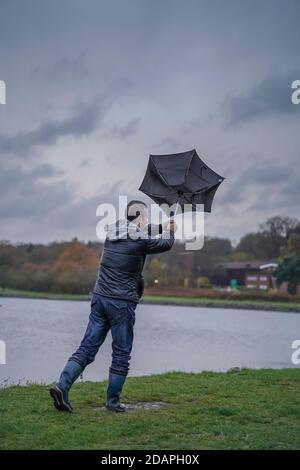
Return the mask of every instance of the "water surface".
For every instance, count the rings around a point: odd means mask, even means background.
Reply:
[[[300,339],[300,314],[245,310],[222,309],[199,307],[139,305],[136,311],[135,335],[130,375],[145,375],[175,370],[179,371],[226,370],[231,367],[272,368],[294,367],[291,361],[291,344],[293,340]],[[5,340],[7,352],[6,365],[0,365],[0,384],[32,381],[49,383],[55,380],[67,359],[78,346],[85,329],[89,313],[89,302],[47,300],[39,299],[20,299],[0,298],[0,340]],[[111,337],[109,333],[96,358],[95,362],[86,369],[83,379],[98,380],[107,378],[111,357]]]

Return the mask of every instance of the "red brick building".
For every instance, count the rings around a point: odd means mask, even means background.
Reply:
[[[271,262],[243,261],[242,262],[238,261],[236,262],[232,262],[220,263],[218,266],[226,271],[228,278],[228,283],[232,279],[236,279],[239,285],[246,286],[247,288],[258,289],[266,290],[270,288],[275,287],[275,282],[272,276],[273,271],[277,267],[277,263]]]

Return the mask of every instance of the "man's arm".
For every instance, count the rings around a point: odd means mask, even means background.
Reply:
[[[175,221],[171,221],[165,225],[166,229],[159,238],[151,238],[144,240],[145,244],[145,248],[146,254],[154,254],[169,251],[172,247],[175,241],[174,234],[177,228]]]
[[[163,232],[163,224],[148,224],[147,227],[147,231],[148,235],[153,237],[154,236],[161,235]]]

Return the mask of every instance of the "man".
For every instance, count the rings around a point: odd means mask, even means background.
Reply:
[[[132,201],[127,205],[126,214],[126,220],[120,220],[114,225],[109,227],[100,263],[97,281],[95,285],[91,302],[91,311],[87,328],[81,344],[75,353],[71,356],[62,372],[58,383],[50,389],[50,394],[53,399],[55,408],[60,411],[72,412],[72,407],[68,397],[68,393],[72,385],[81,374],[87,365],[94,361],[95,357],[109,330],[112,335],[112,362],[109,372],[109,377],[106,406],[107,410],[118,412],[126,411],[125,405],[120,402],[120,395],[129,370],[129,363],[133,340],[133,332],[135,321],[135,308],[143,293],[143,279],[142,272],[147,254],[163,253],[170,250],[174,242],[175,222],[171,220],[160,226],[147,225],[148,218],[146,205],[140,201]]]

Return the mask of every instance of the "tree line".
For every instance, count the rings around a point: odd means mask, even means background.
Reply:
[[[292,283],[297,285],[297,272],[300,277],[300,223],[297,219],[277,216],[269,219],[260,226],[257,232],[249,233],[242,237],[235,247],[229,238],[206,237],[203,249],[199,251],[186,251],[183,243],[176,242],[172,250],[166,253],[149,257],[146,264],[144,273],[146,286],[151,286],[158,282],[160,286],[175,286],[206,287],[210,285],[228,285],[227,271],[221,269],[218,265],[227,261],[274,261],[279,260],[282,268],[279,272],[280,281],[285,280],[288,276],[292,276]],[[47,244],[35,244],[29,243],[13,244],[8,241],[0,241],[0,287],[46,292],[71,293],[83,294],[92,291],[96,277],[103,244],[99,242],[91,242],[85,243],[73,238],[72,241],[55,242]],[[295,274],[291,275],[291,268]]]

